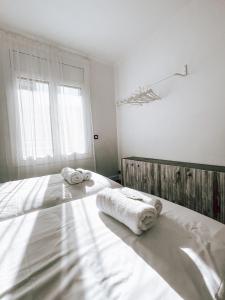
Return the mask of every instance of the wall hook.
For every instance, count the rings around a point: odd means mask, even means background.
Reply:
[[[186,77],[188,74],[188,66],[186,63],[184,66],[184,73],[174,73],[174,76],[179,76]]]

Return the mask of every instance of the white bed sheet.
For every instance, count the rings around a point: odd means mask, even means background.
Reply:
[[[119,187],[119,184],[99,174],[92,172],[92,179],[89,181],[84,181],[79,184],[71,185],[66,182],[60,174],[55,174],[46,176],[38,177],[15,181],[7,182],[0,186],[0,221],[27,213],[38,209],[50,207],[57,205],[61,203],[84,197],[96,193],[105,187]]]
[[[47,300],[55,299],[76,300],[138,300],[160,299],[173,300],[188,299],[193,300],[224,299],[225,257],[225,226],[215,221],[190,210],[163,200],[163,211],[155,227],[141,236],[136,236],[127,228],[115,220],[103,214],[99,214],[95,202],[96,194],[79,200],[73,201],[4,221],[0,223],[0,299]]]

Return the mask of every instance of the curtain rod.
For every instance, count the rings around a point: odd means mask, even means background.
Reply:
[[[33,53],[28,53],[21,51],[14,50],[12,51],[16,53],[17,51],[20,54],[29,56],[40,59],[41,60],[47,61],[49,60],[45,57],[42,57],[37,55],[31,54]],[[62,65],[71,67],[77,69],[81,69],[79,70],[84,71],[84,68],[82,67],[74,66],[74,65],[62,62],[60,62]],[[50,60],[51,62],[51,59]]]
[[[78,56],[84,59],[89,60],[90,60],[88,56],[80,53],[74,49],[72,48],[66,47],[62,45],[52,42],[49,40],[26,33],[22,33],[15,31],[6,29],[2,27],[0,27],[0,31],[5,32],[3,33],[9,34],[15,36],[19,36],[19,37],[28,39],[34,42],[45,44],[46,46],[58,48],[56,49],[60,50],[65,51]]]

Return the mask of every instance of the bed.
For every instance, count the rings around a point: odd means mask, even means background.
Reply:
[[[11,181],[0,185],[0,221],[28,213],[35,210],[47,208],[69,201],[82,198],[95,193],[106,187],[119,187],[119,184],[109,179],[94,172],[92,172],[92,179],[75,185],[71,185],[66,182],[60,174],[56,174],[44,176],[25,179],[23,180]]]
[[[97,192],[105,187],[121,188],[121,186],[98,174],[94,174],[91,188],[86,189],[84,185],[66,187],[71,195],[70,199],[61,197],[54,204],[53,197],[48,203],[47,198],[42,197],[44,205],[38,200],[39,205],[35,205],[36,197],[32,197],[30,209],[17,208],[17,215],[10,214],[0,222],[0,299],[21,299],[25,300],[36,299],[94,300],[119,299],[128,300],[170,299],[174,300],[179,299],[225,299],[225,225],[191,210],[162,199],[163,205],[162,213],[154,227],[140,236],[134,235],[127,227],[108,216],[101,213],[97,210],[95,201]],[[65,183],[59,180],[55,185],[62,188]]]

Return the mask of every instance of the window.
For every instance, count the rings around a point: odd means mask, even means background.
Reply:
[[[82,99],[81,94],[81,89],[72,87],[64,86],[59,86],[57,91],[58,95],[58,106],[60,122],[59,123],[60,125],[61,153],[66,155],[70,155],[75,152],[81,154],[85,153],[85,146],[84,123],[84,116]]]
[[[90,90],[90,63],[89,59],[58,47],[14,34],[0,32],[1,48],[0,55],[1,61],[0,120],[2,124],[0,131],[1,138],[0,155],[2,179],[6,180],[19,179],[56,173],[66,166],[74,167],[83,166],[94,169],[95,165],[92,120]]]
[[[18,79],[19,83],[18,94],[18,100],[20,127],[21,133],[22,159],[26,160],[30,158],[36,159],[41,158],[48,156],[53,157],[53,150],[51,128],[50,114],[49,91],[49,87],[48,83],[44,82],[31,80],[27,79]]]
[[[42,160],[47,157],[52,158],[60,156],[69,156],[75,153],[84,154],[86,150],[85,131],[83,104],[81,93],[81,88],[65,86],[61,85],[56,87],[56,92],[53,90],[52,94],[57,95],[56,99],[52,98],[51,91],[54,88],[47,82],[23,78],[18,80],[18,96],[19,116],[22,148],[22,160]],[[59,128],[59,134],[55,134],[56,128]],[[55,130],[51,131],[53,127]]]

